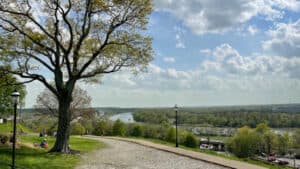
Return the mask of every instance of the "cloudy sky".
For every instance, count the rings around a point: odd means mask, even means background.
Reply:
[[[176,103],[182,106],[240,105],[259,104],[293,103],[300,102],[300,0],[154,0],[154,11],[150,17],[147,33],[153,37],[153,47],[155,52],[154,61],[149,65],[148,72],[134,75],[127,71],[111,74],[103,77],[101,84],[81,85],[93,99],[93,106],[102,107],[106,106],[121,107],[137,107],[172,106]],[[27,85],[26,107],[31,107],[35,103],[37,94],[44,88],[37,83]]]

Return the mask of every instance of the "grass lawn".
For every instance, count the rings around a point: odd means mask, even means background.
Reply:
[[[21,148],[16,150],[16,163],[17,169],[58,169],[70,169],[75,167],[79,162],[81,157],[78,155],[64,155],[56,153],[48,153],[47,150],[39,148],[31,148],[23,146]],[[97,149],[102,148],[106,145],[98,141],[87,139],[75,137],[70,137],[70,147],[75,150],[79,150],[80,152],[85,153]],[[0,146],[0,169],[10,169],[9,165],[11,162],[11,148],[2,146]],[[38,137],[38,135],[32,135],[28,136],[19,136],[18,138],[20,142],[24,143],[39,144],[43,138]],[[47,137],[47,141],[50,148],[53,146],[55,139],[54,137]]]
[[[261,166],[271,169],[292,169],[289,167],[287,167],[276,165],[267,164],[263,162],[254,160],[247,158],[240,158],[236,157],[233,155],[227,155],[218,153],[214,151],[208,150],[202,150],[198,148],[192,148],[186,147],[182,145],[179,145],[180,148],[193,151],[204,153],[212,155],[218,156],[229,159],[234,160],[245,162]],[[166,145],[166,146],[175,147],[175,143],[172,143],[164,141],[157,139],[150,139],[140,138],[132,137],[130,138],[140,139],[152,142],[154,143]]]
[[[12,129],[13,127],[11,122],[7,122],[9,123],[1,124],[0,125],[0,133],[8,133],[12,132]],[[29,130],[28,128],[23,126],[24,125],[18,124],[17,125],[17,130],[19,133],[22,129],[22,131],[27,133],[30,132],[30,128]]]

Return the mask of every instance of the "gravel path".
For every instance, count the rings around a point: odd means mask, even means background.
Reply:
[[[108,147],[83,156],[82,163],[75,169],[224,169],[224,167],[219,166],[201,161],[195,160],[170,153],[146,147],[132,143],[104,138],[97,138],[108,145]]]

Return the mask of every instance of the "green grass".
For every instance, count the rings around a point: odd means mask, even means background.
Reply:
[[[13,127],[12,123],[10,122],[4,124],[0,124],[0,133],[12,133]],[[17,131],[20,132],[22,128],[23,132],[29,133],[30,131],[31,133],[30,129],[29,129],[26,127],[20,124],[17,124]]]
[[[48,153],[47,150],[39,148],[34,148],[22,147],[16,150],[16,163],[17,169],[53,169],[57,168],[62,169],[70,169],[75,167],[79,162],[81,157],[78,155],[67,155],[55,153]],[[98,141],[87,139],[75,137],[70,137],[70,147],[75,150],[78,150],[83,153],[89,152],[96,149],[102,148],[106,145]],[[11,162],[11,148],[0,146],[0,169],[10,169],[9,165]],[[22,142],[39,144],[41,141],[43,139],[37,136],[21,136],[17,139]],[[50,148],[54,144],[55,138],[53,137],[47,137],[47,141]]]
[[[233,155],[230,155],[220,154],[214,151],[208,150],[204,150],[197,148],[192,148],[181,145],[179,145],[180,148],[193,151],[199,152],[211,155],[213,155],[229,159],[234,160],[245,162],[252,164],[253,164],[271,169],[291,169],[290,167],[286,167],[277,165],[268,164],[261,161],[259,161],[247,158],[239,158]],[[132,137],[132,138],[145,140],[148,141],[159,144],[161,144],[172,147],[175,147],[175,145],[176,144],[172,143],[157,139],[140,138]]]

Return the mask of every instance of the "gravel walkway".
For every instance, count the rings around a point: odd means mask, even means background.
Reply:
[[[100,141],[107,143],[108,147],[83,156],[82,163],[75,169],[224,169],[224,167],[219,166],[201,161],[188,158],[158,150],[127,142],[116,140],[104,138],[96,138]]]

